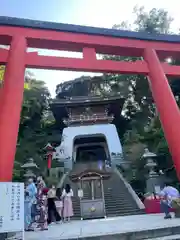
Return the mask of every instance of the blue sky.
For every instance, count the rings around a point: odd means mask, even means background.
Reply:
[[[153,0],[149,1],[141,0],[128,0],[124,1],[118,0],[49,0],[1,0],[0,15],[3,16],[8,16],[24,18],[28,18],[38,20],[43,20],[57,22],[103,27],[111,28],[113,24],[117,24],[126,21],[133,22],[134,16],[132,13],[133,8],[135,5],[144,6],[148,10],[154,7],[157,8],[162,8],[166,9],[175,20],[173,24],[173,30],[176,30],[180,28],[180,16],[179,12],[180,6],[180,0],[163,1],[165,0]],[[56,86],[59,82],[70,80],[80,76],[84,73],[74,72],[57,71],[43,70],[33,70],[33,71],[37,78],[45,81],[52,95],[54,95]],[[44,51],[39,51],[40,54],[46,54],[62,56],[72,56],[76,53],[68,53]],[[86,75],[90,75],[87,72]]]

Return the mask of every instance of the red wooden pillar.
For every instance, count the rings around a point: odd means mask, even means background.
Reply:
[[[177,173],[179,180],[180,178],[180,111],[170,87],[167,79],[161,66],[160,62],[156,53],[154,49],[145,49],[144,54],[144,58],[148,64],[149,72],[149,81],[152,92],[153,97],[157,107],[162,126],[172,157]]]
[[[3,89],[1,99],[0,125],[0,182],[11,181],[12,177],[14,161],[18,132],[20,117],[21,107],[23,98],[24,80],[25,67],[26,45],[26,39],[22,36],[14,36],[12,40],[11,45],[9,52],[8,61],[5,72]]]
[[[0,90],[0,107],[1,109],[2,100],[1,100],[3,88],[1,85]],[[1,112],[1,111],[0,110],[0,112]]]
[[[52,161],[52,154],[54,153],[50,152],[48,153],[47,154],[47,161],[48,159],[47,168],[50,169],[51,169]]]

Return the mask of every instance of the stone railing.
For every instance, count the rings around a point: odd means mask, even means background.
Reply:
[[[116,168],[115,167],[115,172],[119,175],[120,179],[121,179],[128,190],[132,197],[135,201],[137,205],[139,208],[139,209],[143,209],[141,210],[145,209],[145,207],[143,203],[138,196],[131,186],[125,179],[118,169]]]

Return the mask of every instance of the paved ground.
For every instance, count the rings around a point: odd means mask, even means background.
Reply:
[[[164,220],[162,214],[155,214],[151,215],[146,215],[130,216],[111,218],[97,220],[75,221],[69,222],[71,223],[59,224],[50,226],[48,231],[40,232],[42,231],[33,232],[29,232],[25,233],[25,240],[53,240],[76,239],[80,237],[97,236],[107,235],[138,231],[155,229],[162,228],[178,226],[180,227],[180,220],[175,218],[168,220]]]

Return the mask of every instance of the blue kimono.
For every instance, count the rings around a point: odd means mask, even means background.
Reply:
[[[25,226],[25,230],[28,230],[32,223],[32,207],[34,203],[35,205],[36,199],[37,189],[34,183],[32,183],[28,185],[25,191],[25,195],[24,208],[24,216]]]

